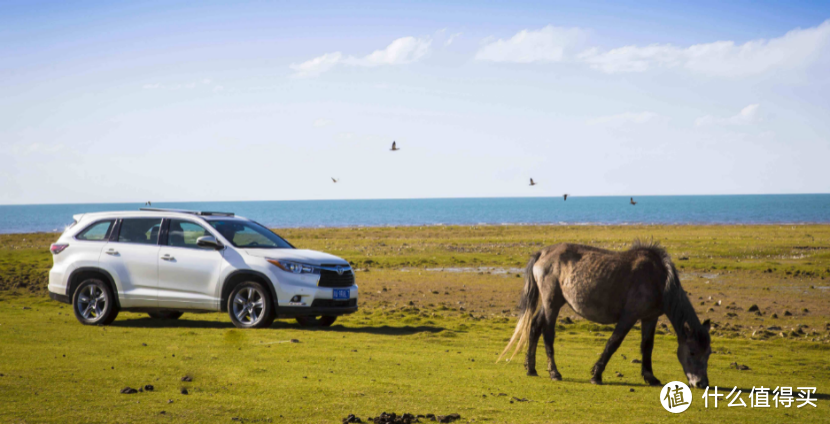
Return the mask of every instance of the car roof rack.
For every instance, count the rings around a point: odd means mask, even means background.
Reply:
[[[185,213],[202,216],[220,216],[233,217],[236,215],[231,212],[205,211],[198,211],[178,209],[154,208],[140,208],[141,211],[167,212]]]

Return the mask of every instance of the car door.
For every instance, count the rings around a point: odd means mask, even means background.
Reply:
[[[162,218],[139,218],[122,218],[117,226],[116,231],[104,248],[99,260],[99,266],[108,271],[118,280],[120,298],[122,307],[158,307],[158,254],[160,247],[158,243]]]
[[[196,309],[217,310],[220,304],[216,294],[223,262],[223,251],[199,246],[195,243],[199,237],[213,235],[206,227],[197,222],[183,219],[168,219],[165,224],[166,236],[159,252],[159,307],[174,309]]]

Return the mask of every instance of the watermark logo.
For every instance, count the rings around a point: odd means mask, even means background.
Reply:
[[[675,413],[681,413],[688,409],[692,401],[692,394],[690,388],[684,383],[677,381],[673,381],[665,385],[661,391],[660,396],[661,403],[668,412]]]

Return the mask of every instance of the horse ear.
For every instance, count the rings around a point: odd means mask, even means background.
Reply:
[[[705,332],[709,332],[710,328],[710,319],[706,319],[702,324],[703,328],[707,331]]]

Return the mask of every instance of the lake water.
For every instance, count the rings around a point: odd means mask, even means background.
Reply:
[[[234,212],[274,228],[312,227],[378,226],[508,224],[762,224],[785,223],[830,223],[830,194],[805,194],[797,195],[648,196],[636,197],[637,206],[629,205],[629,197],[569,197],[566,202],[561,198],[470,198],[446,199],[358,200],[212,202],[153,203],[153,207]],[[0,205],[0,233],[16,233],[60,231],[72,222],[72,214],[101,211],[136,210],[143,204],[63,204],[59,205]]]

